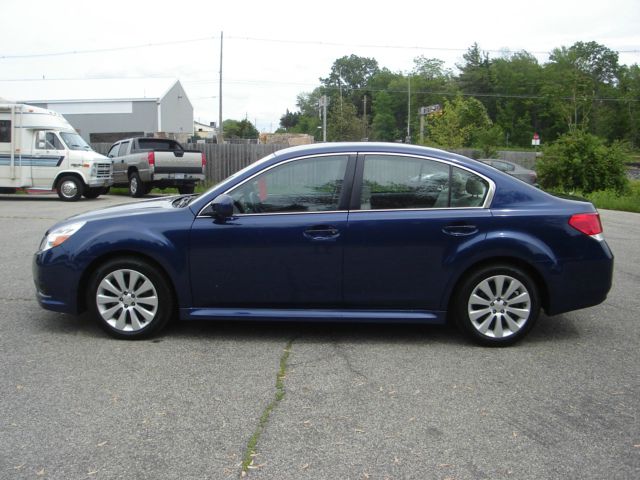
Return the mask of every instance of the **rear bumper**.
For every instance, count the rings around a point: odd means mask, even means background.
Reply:
[[[549,303],[546,309],[547,315],[554,315],[597,305],[605,301],[612,285],[614,261],[613,255],[606,242],[599,242],[597,248],[601,250],[601,255],[595,256],[588,259],[582,258],[563,262],[562,270],[550,280],[548,287],[549,291]]]

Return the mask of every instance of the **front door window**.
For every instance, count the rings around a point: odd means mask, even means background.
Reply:
[[[332,211],[338,210],[342,188],[342,183],[345,175],[348,159],[346,155],[314,157],[289,162],[271,169],[251,179],[237,187],[229,193],[234,200],[235,214],[272,213],[302,213]]]

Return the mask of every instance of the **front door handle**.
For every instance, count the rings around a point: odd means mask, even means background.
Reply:
[[[448,225],[442,228],[443,233],[453,236],[467,236],[475,234],[479,231],[476,225],[464,225]]]
[[[316,241],[325,241],[337,239],[340,235],[340,231],[333,226],[329,225],[317,225],[308,228],[304,232],[305,238]]]

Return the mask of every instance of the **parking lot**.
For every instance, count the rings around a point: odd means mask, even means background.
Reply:
[[[55,196],[0,196],[2,286],[0,290],[1,411],[0,420],[0,478],[103,479],[211,479],[240,477],[242,461],[252,436],[259,434],[257,452],[247,478],[406,479],[632,479],[640,476],[640,214],[601,211],[606,237],[616,257],[614,286],[607,301],[600,306],[555,317],[541,316],[532,334],[514,347],[496,350],[471,345],[454,328],[396,325],[333,325],[289,323],[173,323],[161,336],[147,341],[129,342],[111,339],[86,316],[74,317],[41,310],[35,300],[30,261],[47,227],[74,213],[133,200],[119,195],[71,203],[60,202]],[[280,371],[284,397],[275,382]]]

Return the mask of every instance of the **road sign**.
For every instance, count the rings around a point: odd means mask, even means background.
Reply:
[[[539,146],[540,144],[540,138],[537,132],[535,133],[534,133],[531,144],[533,145],[531,146]]]
[[[420,107],[419,111],[419,115],[423,115],[421,116],[427,115],[438,112],[442,110],[442,106],[439,104],[436,104],[424,107]]]

